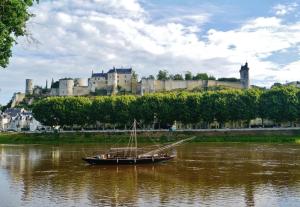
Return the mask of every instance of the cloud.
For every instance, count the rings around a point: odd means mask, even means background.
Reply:
[[[293,12],[297,9],[298,5],[297,3],[292,3],[288,4],[277,4],[277,5],[273,7],[273,10],[277,16],[284,16],[289,14]]]
[[[1,72],[0,81],[0,88],[2,88],[1,102],[7,102],[14,91],[24,90],[25,78],[33,78],[35,83],[40,85],[45,84],[46,79],[69,77],[89,77],[92,70],[97,71],[107,70],[113,66],[132,66],[141,77],[151,74],[156,74],[159,69],[166,69],[173,73],[182,73],[188,70],[194,73],[205,72],[220,77],[238,77],[239,66],[248,60],[251,68],[251,83],[262,85],[269,85],[275,81],[298,80],[297,70],[300,66],[299,61],[295,60],[280,64],[270,58],[275,53],[289,55],[283,52],[293,48],[300,54],[300,22],[294,22],[286,23],[281,16],[261,17],[246,20],[238,27],[232,29],[224,30],[213,28],[203,31],[204,26],[213,14],[204,13],[200,15],[186,13],[176,17],[172,16],[164,21],[154,21],[145,8],[136,0],[67,0],[63,1],[56,0],[52,1],[43,1],[31,10],[36,15],[27,26],[39,44],[28,44],[25,38],[19,40],[19,44],[14,49],[14,55],[8,70]]]

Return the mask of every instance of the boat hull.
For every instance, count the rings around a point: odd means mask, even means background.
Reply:
[[[129,159],[123,158],[124,159],[120,158],[102,159],[99,159],[94,157],[88,158],[82,158],[83,160],[92,165],[129,165],[144,164],[148,164],[162,162],[170,160],[174,158],[174,156],[166,156],[164,157],[159,157],[135,158],[137,159],[131,158],[127,158]]]

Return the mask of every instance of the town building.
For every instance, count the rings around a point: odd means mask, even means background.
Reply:
[[[36,131],[41,125],[33,116],[32,112],[26,110],[22,108],[9,108],[0,114],[0,131]]]

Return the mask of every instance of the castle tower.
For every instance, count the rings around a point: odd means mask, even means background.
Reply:
[[[113,83],[112,88],[112,94],[117,94],[118,90],[118,76],[117,71],[114,67],[114,70],[112,74],[112,85]]]
[[[243,89],[249,89],[250,87],[249,73],[249,69],[247,61],[244,66],[242,64],[240,71],[240,81]]]
[[[59,96],[73,96],[74,80],[69,78],[63,78],[65,79],[60,79],[59,82]]]
[[[26,86],[25,93],[26,95],[30,95],[33,94],[33,80],[31,79],[26,79]]]

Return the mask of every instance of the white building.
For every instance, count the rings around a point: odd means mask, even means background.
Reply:
[[[1,113],[0,116],[0,131],[4,131],[8,128],[9,122],[9,116],[3,113]]]
[[[20,131],[24,130],[29,131],[36,131],[37,127],[41,127],[41,124],[35,119],[30,111],[26,111],[25,109],[15,108],[10,108],[4,111],[0,116],[0,130],[5,131]]]

